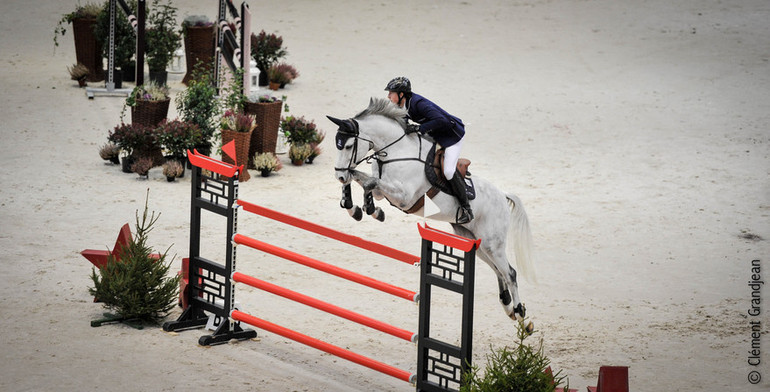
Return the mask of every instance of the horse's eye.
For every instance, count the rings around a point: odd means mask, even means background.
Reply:
[[[345,146],[345,149],[348,150],[352,149],[353,145],[352,144],[350,145]]]

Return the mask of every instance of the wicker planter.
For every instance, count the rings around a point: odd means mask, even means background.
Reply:
[[[261,103],[245,102],[245,112],[255,116],[256,126],[251,141],[249,151],[249,168],[254,168],[252,161],[255,155],[266,152],[270,152],[275,154],[277,137],[281,114],[282,106],[282,101],[267,103]]]
[[[94,27],[96,24],[96,19],[85,19],[81,18],[72,20],[74,41],[75,41],[76,58],[78,63],[84,64],[90,70],[87,81],[96,82],[104,80],[104,72],[102,58],[102,50],[101,43],[94,33]]]
[[[186,27],[184,35],[185,56],[187,68],[187,71],[182,81],[186,86],[192,78],[193,70],[198,62],[202,62],[208,72],[212,71],[213,63],[213,59],[215,47],[215,25],[204,27]]]
[[[132,124],[136,124],[148,126],[155,126],[167,117],[169,107],[170,99],[167,99],[162,101],[157,101],[137,100],[136,105],[131,108],[131,112]]]
[[[244,170],[242,170],[239,176],[239,182],[245,182],[251,177],[246,169],[246,162],[249,158],[249,150],[250,142],[253,132],[238,132],[230,130],[222,129],[221,132],[223,146],[231,141],[235,140],[235,147],[237,163],[239,165],[244,165]],[[222,156],[224,162],[232,164],[237,164],[228,155],[223,153]]]

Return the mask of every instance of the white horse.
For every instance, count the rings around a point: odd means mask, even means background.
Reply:
[[[532,242],[528,219],[520,199],[512,194],[504,193],[490,183],[476,175],[472,176],[476,197],[470,201],[476,218],[466,224],[455,224],[456,214],[459,204],[454,196],[439,191],[429,202],[426,195],[424,200],[426,206],[416,212],[413,208],[424,196],[432,186],[425,175],[425,160],[435,142],[419,133],[406,134],[406,112],[386,99],[371,99],[368,108],[351,119],[342,120],[326,116],[339,127],[336,138],[338,153],[334,176],[347,188],[347,195],[343,194],[342,206],[351,209],[349,184],[354,181],[361,185],[370,203],[372,195],[377,200],[385,198],[394,206],[405,212],[422,213],[427,217],[451,223],[456,234],[473,239],[482,239],[477,255],[496,272],[499,286],[499,298],[505,312],[510,318],[523,323],[526,311],[518,293],[516,269],[511,267],[507,254],[514,254],[518,269],[527,280],[534,281],[534,271],[530,253]],[[372,161],[372,176],[355,169],[357,165],[365,161]],[[371,202],[366,213],[384,221],[384,215],[379,208],[375,210]],[[440,211],[430,214],[425,213],[429,206],[434,206]],[[530,321],[524,328],[531,332],[533,326]]]

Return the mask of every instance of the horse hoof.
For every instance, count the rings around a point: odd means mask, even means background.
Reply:
[[[354,208],[348,209],[348,214],[352,217],[357,221],[361,221],[363,214],[362,210],[360,207],[356,206]]]
[[[377,207],[374,212],[374,213],[370,215],[375,218],[377,220],[384,223],[385,217],[384,211],[381,210],[381,208]]]
[[[527,335],[531,335],[534,331],[534,324],[530,321],[526,321],[526,324],[522,323],[523,328]]]

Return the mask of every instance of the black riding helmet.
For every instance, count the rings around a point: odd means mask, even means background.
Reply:
[[[405,77],[396,77],[389,82],[386,87],[385,91],[401,93],[411,93],[411,83],[409,79]]]

